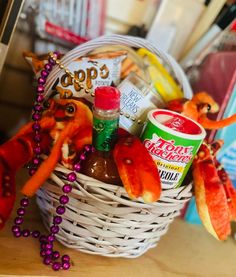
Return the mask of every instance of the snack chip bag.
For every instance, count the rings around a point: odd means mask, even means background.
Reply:
[[[81,97],[86,99],[91,102],[93,102],[93,98],[91,94],[97,86],[108,86],[113,85],[117,86],[120,81],[121,75],[121,67],[122,62],[126,57],[127,51],[105,51],[107,52],[96,53],[96,54],[78,58],[71,62],[67,68],[70,72],[74,74],[74,78],[67,73],[62,69],[59,74],[56,83],[51,87],[59,93],[66,89],[66,94],[75,97]],[[30,63],[37,78],[38,74],[43,67],[47,60],[47,56],[37,56],[33,54],[25,53],[24,56],[28,63]]]

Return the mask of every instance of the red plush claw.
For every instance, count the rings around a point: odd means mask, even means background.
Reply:
[[[125,188],[129,196],[133,199],[138,198],[142,193],[142,186],[140,178],[139,178],[137,169],[135,165],[134,156],[134,154],[132,150],[133,139],[131,138],[123,138],[118,141],[120,142],[116,144],[116,145],[113,152],[114,159],[116,163],[120,177]]]
[[[0,162],[0,213],[0,231],[4,226],[4,225],[8,218],[13,208],[15,201],[16,196],[14,174],[15,176],[15,173],[8,170],[9,169],[4,166],[4,163]]]
[[[142,197],[144,201],[149,203],[157,201],[159,199],[161,191],[161,184],[159,174],[155,163],[145,147],[137,137],[129,135],[124,136],[120,138],[115,146],[113,154],[115,162],[116,162],[120,177],[127,192],[131,198],[136,198],[140,196]]]
[[[180,99],[175,99],[171,100],[168,102],[167,103],[166,109],[176,112],[181,113],[183,112],[183,108],[184,104],[189,100],[186,98],[178,98]]]
[[[35,143],[31,134],[28,134],[9,141],[0,146],[0,229],[3,227],[11,212],[14,205],[16,194],[15,181],[15,177],[16,171],[29,161],[30,161],[33,156],[33,150]],[[44,134],[41,145],[43,151],[45,151],[49,144],[49,135]]]
[[[223,185],[218,173],[215,162],[214,152],[209,146],[204,143],[201,147],[193,163],[193,170],[194,188],[198,212],[202,222],[208,231],[210,233],[215,237],[220,240],[225,240],[231,232],[230,223],[230,215],[227,196]]]

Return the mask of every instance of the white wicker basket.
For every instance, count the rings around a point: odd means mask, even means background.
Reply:
[[[163,190],[159,201],[153,204],[147,204],[140,200],[130,200],[124,188],[119,186],[104,183],[81,174],[77,174],[77,181],[73,183],[73,189],[70,195],[70,200],[63,218],[57,238],[60,242],[68,247],[88,253],[112,257],[126,257],[133,258],[141,255],[149,249],[156,246],[161,236],[166,233],[169,225],[175,217],[179,215],[184,203],[190,200],[192,184],[175,189]],[[61,61],[66,67],[74,58],[84,55],[102,45],[122,45],[140,48],[144,47],[160,57],[172,68],[176,78],[182,86],[184,93],[187,98],[191,98],[192,92],[188,82],[181,68],[172,57],[156,48],[145,39],[116,35],[111,35],[98,38],[77,47],[65,55]],[[58,165],[48,181],[37,193],[37,202],[40,208],[44,224],[48,228],[52,223],[53,217],[56,213],[55,210],[59,203],[59,198],[62,192],[61,188],[67,182],[65,177],[69,170],[62,166]],[[46,94],[49,95],[49,90],[55,80],[60,70],[58,67],[53,70],[48,79],[46,87]]]

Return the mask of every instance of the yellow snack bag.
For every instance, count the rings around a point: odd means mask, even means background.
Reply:
[[[144,58],[146,63],[148,64],[147,70],[148,70],[151,80],[154,86],[157,91],[162,97],[166,102],[177,98],[183,98],[183,93],[181,89],[163,65],[161,64],[156,55],[143,48],[140,48],[137,52],[140,56]]]

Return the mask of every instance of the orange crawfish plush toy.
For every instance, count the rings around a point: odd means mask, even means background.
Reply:
[[[92,113],[88,106],[77,99],[61,99],[57,100],[51,99],[46,103],[46,109],[43,113],[42,119],[39,121],[40,125],[32,122],[26,125],[10,140],[0,146],[0,230],[8,218],[13,207],[15,199],[15,175],[17,170],[32,159],[35,154],[39,157],[32,160],[33,167],[30,171],[31,177],[22,188],[22,193],[27,196],[32,196],[50,175],[54,168],[57,162],[61,161],[65,166],[70,167],[76,152],[81,150],[85,144],[91,144],[92,132]],[[40,163],[39,156],[42,153],[49,154],[48,158],[43,162],[36,171],[34,167]],[[39,127],[41,135],[37,134]],[[34,135],[32,130],[37,131]]]
[[[236,191],[227,173],[218,161],[216,157],[217,153],[223,145],[223,141],[219,140],[211,143],[204,142],[201,146],[193,162],[192,170],[194,189],[196,200],[197,209],[202,222],[209,233],[219,240],[225,240],[231,232],[230,221],[236,221]],[[219,107],[212,97],[205,92],[198,92],[190,100],[186,99],[179,99],[173,100],[168,103],[167,108],[181,113],[200,123],[205,129],[217,129],[225,127],[236,122],[236,114],[224,119],[218,121],[210,120],[207,116],[208,113],[213,113],[218,112]]]

